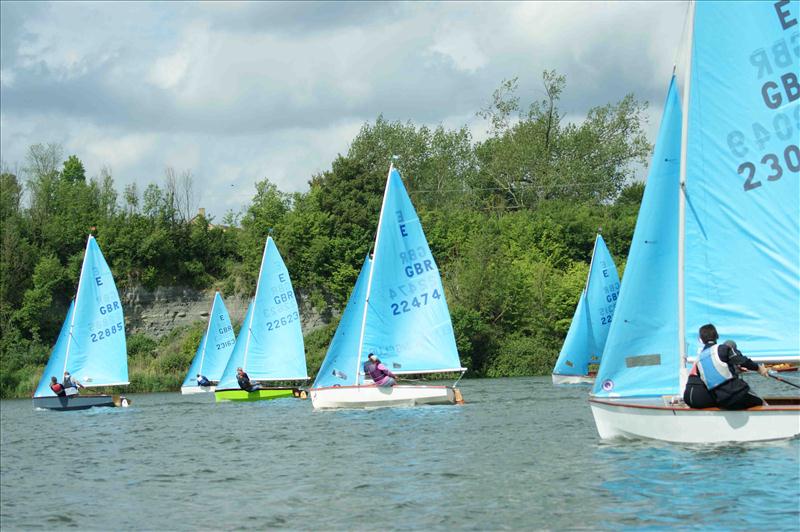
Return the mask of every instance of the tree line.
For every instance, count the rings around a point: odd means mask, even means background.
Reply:
[[[480,114],[490,126],[485,140],[475,141],[469,129],[421,126],[382,118],[364,124],[345,153],[334,158],[329,169],[311,177],[306,192],[285,193],[265,178],[255,183],[255,197],[239,212],[228,212],[221,221],[195,214],[198,203],[192,174],[168,168],[162,179],[141,191],[133,184],[118,192],[108,167],[89,179],[78,155],[64,156],[61,145],[40,143],[29,148],[23,168],[0,173],[0,273],[0,393],[4,397],[31,393],[76,289],[87,233],[94,233],[120,286],[190,286],[252,296],[267,233],[272,232],[292,277],[293,285],[331,324],[306,336],[310,376],[316,373],[362,263],[373,242],[389,163],[394,156],[441,271],[462,362],[474,377],[543,374],[551,370],[585,279],[595,234],[601,230],[621,271],[628,249],[644,187],[633,179],[651,151],[644,132],[646,105],[630,94],[618,101],[590,109],[580,122],[568,122],[558,104],[566,85],[564,77],[551,71],[543,73],[544,99],[523,106],[517,94],[517,80],[504,81]],[[152,390],[178,385],[194,351],[201,326],[158,341],[137,335],[129,337],[133,388]]]

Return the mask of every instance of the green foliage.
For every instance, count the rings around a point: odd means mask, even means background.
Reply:
[[[309,375],[317,371],[362,264],[373,245],[389,162],[401,170],[442,275],[462,363],[475,376],[517,375],[549,372],[565,335],[585,277],[596,232],[601,230],[620,268],[627,255],[644,186],[630,181],[650,150],[644,135],[644,104],[628,94],[617,102],[593,107],[580,121],[568,122],[558,103],[567,89],[566,79],[552,70],[543,73],[544,99],[525,103],[517,95],[517,79],[504,81],[480,114],[489,124],[488,137],[475,143],[466,127],[451,129],[378,119],[362,126],[346,153],[337,156],[328,169],[310,178],[308,192],[285,194],[266,178],[256,182],[253,201],[240,213],[228,212],[219,226],[211,217],[193,215],[191,171],[178,176],[169,168],[162,184],[127,185],[119,198],[108,168],[90,180],[78,155],[64,156],[58,144],[30,146],[20,180],[16,174],[0,172],[0,271],[0,395],[5,396],[31,393],[75,291],[88,233],[95,234],[120,286],[186,286],[252,296],[266,237],[271,233],[283,255],[298,295],[331,324],[306,335]],[[138,334],[128,336],[132,392],[178,388],[199,341],[204,324],[177,330],[158,341]]]

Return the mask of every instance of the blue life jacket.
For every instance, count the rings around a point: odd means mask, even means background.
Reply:
[[[708,390],[712,390],[723,384],[735,378],[731,371],[729,366],[719,358],[718,350],[719,346],[716,344],[710,346],[706,346],[700,354],[698,360],[698,368],[699,376],[705,384]]]

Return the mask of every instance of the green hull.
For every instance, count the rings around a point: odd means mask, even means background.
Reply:
[[[300,397],[300,391],[293,388],[264,388],[256,391],[249,392],[239,389],[231,389],[215,390],[215,396],[216,402],[227,401],[243,401],[247,402],[267,400],[289,397]]]

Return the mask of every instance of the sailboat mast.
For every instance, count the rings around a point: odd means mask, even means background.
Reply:
[[[208,336],[210,331],[211,325],[214,315],[214,311],[216,307],[217,296],[218,292],[216,292],[212,306],[209,320],[207,325],[207,329],[203,339],[203,345],[201,349],[201,358],[199,366],[198,371],[202,376],[203,373],[203,367],[206,350]]]
[[[256,292],[253,299],[253,307],[250,316],[250,320],[247,326],[247,339],[245,345],[245,349],[243,357],[242,368],[246,373],[247,354],[248,356],[250,342],[252,335],[252,322],[255,316],[259,290],[260,288],[260,283],[263,271],[267,251],[271,237],[268,236],[265,246],[260,267],[257,284]]]
[[[380,238],[383,218],[389,190],[389,182],[393,168],[393,163],[391,163],[387,177],[385,188],[374,245],[372,261],[370,263],[370,269],[365,298],[364,310],[362,320],[359,343],[358,358],[356,362],[355,375],[355,385],[358,385],[361,361],[363,357],[363,346],[366,322],[373,276],[377,257],[378,242]]]
[[[681,389],[685,380],[687,354],[685,339],[686,335],[685,312],[685,283],[684,274],[685,252],[686,181],[689,117],[690,105],[689,105],[691,82],[693,47],[694,19],[696,6],[695,2],[691,2],[688,13],[687,44],[687,49],[682,96],[682,120],[681,129],[680,182],[678,212],[678,251],[677,255],[678,261],[678,281],[677,285],[678,295],[678,327],[680,363]]]
[[[62,373],[67,371],[67,367],[73,335],[74,323],[77,312],[78,304],[79,302],[80,290],[83,280],[88,255],[89,247],[92,238],[91,234],[87,239],[87,243],[78,284],[75,300],[75,307],[70,321],[69,332],[65,354],[64,365]]]

